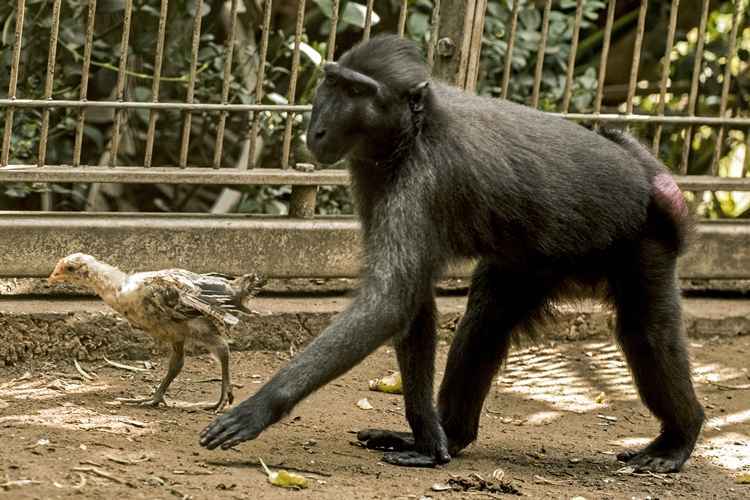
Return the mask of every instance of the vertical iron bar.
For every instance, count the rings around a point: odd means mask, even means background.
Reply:
[[[25,10],[25,0],[17,0],[15,32],[10,74],[8,96],[9,99],[15,99],[16,97],[22,39]],[[0,155],[0,166],[7,166],[9,159],[10,147],[13,124],[14,107],[10,106],[6,111],[5,122],[2,145],[2,152]]]
[[[405,28],[407,16],[408,4],[408,0],[402,0],[399,14],[398,27],[398,33],[400,37],[403,37],[405,33]],[[437,0],[437,5],[435,8],[439,8],[439,0]],[[433,12],[434,15],[434,8]]]
[[[430,34],[430,38],[427,45],[427,59],[429,67],[433,67],[434,63],[434,58],[437,42],[439,30],[441,11],[441,4],[440,0],[435,0],[431,15]],[[404,11],[404,22],[406,21],[405,12],[407,3],[405,0],[402,8]]]
[[[637,23],[636,38],[634,44],[626,105],[626,114],[632,114],[633,110],[633,103],[636,89],[639,70],[641,51],[645,28],[645,21],[648,4],[648,0],[641,0],[641,4]]]
[[[504,63],[504,68],[501,89],[501,96],[504,100],[507,96],[507,94],[512,64],[512,52],[514,47],[519,9],[520,0],[513,0],[511,19],[511,24],[506,47],[506,55]]]
[[[575,62],[583,10],[583,0],[577,0],[576,12],[570,50],[566,72],[566,79],[563,103],[563,113],[568,113],[573,89],[573,81],[575,66]]]
[[[671,65],[671,53],[673,49],[676,29],[676,25],[680,0],[672,0],[670,11],[670,16],[668,28],[666,45],[664,58],[662,62],[662,68],[660,84],[660,94],[657,112],[657,116],[664,116],[666,100],[666,93]],[[663,124],[657,122],[652,148],[653,152],[658,158],[661,138],[663,128]]]
[[[86,101],[88,89],[91,58],[93,42],[93,36],[95,24],[96,0],[89,0],[88,4],[87,21],[84,49],[79,97],[79,101]],[[73,166],[79,166],[80,164],[86,109],[82,107],[78,113],[75,138],[73,160]]]
[[[238,6],[238,0],[231,0],[231,17],[229,31],[229,36],[225,50],[225,56],[221,99],[221,103],[225,105],[228,101],[229,89],[232,74],[231,74],[233,54],[235,42]],[[221,111],[220,114],[215,143],[215,152],[213,160],[213,168],[219,168],[221,164],[221,159],[223,151],[223,141],[227,115],[227,111]]]
[[[365,41],[369,40],[371,32],[372,20],[373,8],[374,0],[368,0],[366,10],[364,31],[363,32],[363,40]]]
[[[263,85],[265,76],[265,70],[267,58],[270,27],[273,0],[266,0],[264,8],[264,17],[262,25],[262,32],[260,50],[260,57],[255,92],[255,103],[261,104],[264,93]],[[250,139],[247,168],[251,168],[255,167],[255,159],[260,126],[261,112],[250,113],[253,120]]]
[[[741,5],[739,1],[735,1],[728,53],[723,79],[723,83],[720,104],[719,116],[724,118],[727,108],[727,103],[732,80],[731,65],[732,61],[736,55],[736,45],[739,26],[742,22]],[[726,126],[721,125],[717,133],[715,152],[711,167],[711,175],[718,175],[718,168],[721,157]]]
[[[467,68],[465,89],[473,92],[475,89],[479,71],[482,38],[484,29],[484,22],[487,0],[477,0],[475,4],[474,14],[472,22],[472,27],[471,40],[469,48],[469,55]]]
[[[54,80],[56,56],[60,20],[61,4],[61,0],[54,0],[53,6],[47,64],[47,72],[45,82],[43,98],[46,100],[51,100],[54,86]],[[38,167],[44,166],[46,159],[47,147],[49,132],[50,108],[45,108],[42,113],[42,119],[41,132],[38,153]],[[45,207],[46,211],[50,207]]]
[[[703,0],[703,5],[701,17],[692,77],[688,107],[688,116],[695,116],[696,107],[698,98],[699,84],[703,56],[707,22],[709,7],[709,0]],[[691,124],[686,128],[685,139],[683,145],[681,162],[680,167],[680,173],[685,174],[687,171],[691,147],[693,127]]]
[[[536,108],[538,107],[540,92],[541,80],[543,72],[543,66],[547,43],[549,27],[549,22],[552,0],[546,0],[543,16],[542,25],[542,33],[538,49],[536,65],[534,75],[534,79],[531,104],[532,107]]]
[[[186,98],[186,103],[192,104],[194,99],[194,90],[196,77],[201,28],[203,0],[196,0],[195,9],[195,16],[193,29],[191,61],[188,86]],[[179,161],[180,167],[186,167],[189,147],[189,142],[191,129],[192,115],[188,110],[185,114],[184,119],[181,140],[180,156]]]
[[[304,21],[304,15],[306,0],[297,0],[297,7],[298,5],[292,59],[291,76],[288,91],[288,104],[293,105],[296,101],[296,89],[299,71],[300,55],[300,45]],[[289,168],[289,163],[295,114],[291,112],[287,112],[285,132],[283,140],[282,163],[282,168]]]
[[[168,11],[168,0],[161,0],[161,4],[156,47],[154,61],[154,69],[151,93],[152,102],[159,102],[160,83],[163,60],[166,26]],[[150,167],[152,163],[154,140],[155,142],[156,124],[159,115],[157,110],[153,109],[149,113],[149,122],[147,132],[147,139],[144,157],[144,167]]]
[[[595,98],[594,114],[600,114],[603,97],[604,82],[605,83],[608,58],[611,40],[612,29],[616,4],[616,0],[610,0],[609,2],[604,34],[602,50],[600,58],[596,97]]]
[[[129,38],[133,6],[133,0],[126,0],[126,3],[123,22],[123,29],[121,41],[120,56],[120,61],[116,86],[116,99],[119,103],[123,100],[126,81],[126,75],[128,55]],[[123,109],[117,109],[115,115],[112,142],[112,152],[110,158],[110,166],[116,165],[119,147],[120,137],[120,130],[122,123]]]
[[[335,48],[338,25],[339,18],[339,14],[340,0],[333,0],[332,5],[332,16],[330,22],[330,29],[328,41],[327,50],[326,60],[330,62],[334,60],[335,52]]]

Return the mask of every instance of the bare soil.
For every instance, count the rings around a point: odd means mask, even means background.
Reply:
[[[83,379],[70,361],[0,370],[0,498],[207,498],[320,498],[324,499],[387,498],[511,498],[514,492],[528,498],[750,498],[750,485],[738,484],[738,475],[750,472],[750,400],[749,379],[750,336],[691,343],[697,387],[709,418],[696,453],[679,475],[631,474],[613,456],[626,446],[642,446],[659,428],[637,398],[619,351],[608,341],[552,343],[514,351],[506,369],[497,380],[486,403],[478,441],[445,466],[433,469],[404,469],[381,463],[381,454],[354,445],[356,430],[371,427],[406,429],[401,396],[368,391],[368,381],[397,368],[391,349],[383,348],[345,376],[316,393],[258,439],[228,451],[206,451],[198,446],[197,434],[214,416],[184,404],[216,398],[218,367],[206,356],[191,357],[170,390],[170,407],[155,409],[118,405],[114,398],[148,394],[162,375],[167,359],[153,357],[151,369],[135,373],[92,361],[82,367],[97,376],[92,380]],[[239,352],[231,356],[236,395],[240,401],[255,391],[290,357],[287,353]],[[260,456],[274,471],[283,468],[309,477],[310,488],[302,491],[285,490],[270,484],[257,463]],[[453,485],[469,491],[433,491],[433,485]],[[438,375],[442,375],[447,345],[440,346]],[[362,410],[355,403],[366,397],[374,409]]]

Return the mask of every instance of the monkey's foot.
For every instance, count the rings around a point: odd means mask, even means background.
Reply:
[[[446,463],[451,459],[446,443],[439,440],[427,446],[417,446],[412,433],[406,432],[391,431],[379,429],[369,429],[358,432],[357,437],[367,448],[388,451],[383,457],[383,461],[395,465],[413,467],[433,467],[439,464]],[[425,448],[435,450],[430,454],[424,453],[420,450]]]
[[[167,405],[164,396],[155,394],[148,398],[116,398],[116,400],[130,405],[147,406],[157,407],[161,404]]]
[[[683,442],[678,442],[665,438],[663,434],[641,451],[626,451],[618,454],[617,459],[633,467],[635,472],[647,472],[663,473],[678,472],[691,454],[694,446],[695,445]]]

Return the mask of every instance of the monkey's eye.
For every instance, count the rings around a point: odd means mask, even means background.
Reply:
[[[334,75],[330,74],[326,74],[324,80],[327,85],[335,85],[337,81],[337,77]]]

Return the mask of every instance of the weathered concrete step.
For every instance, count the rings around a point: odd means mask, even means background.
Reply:
[[[149,336],[131,328],[128,323],[98,300],[4,299],[0,301],[0,366],[24,363],[32,360],[95,359],[107,356],[140,359],[147,357],[157,346]],[[245,318],[232,334],[231,342],[233,350],[287,350],[290,346],[301,347],[322,330],[336,313],[340,312],[349,302],[348,297],[314,297],[296,298],[255,298],[251,305],[258,313]],[[750,335],[750,299],[703,299],[689,298],[684,300],[686,332],[692,337]],[[611,334],[614,314],[608,309],[591,301],[558,306],[558,320],[543,327],[543,336],[559,339],[581,339]],[[440,333],[443,338],[449,339],[465,307],[466,297],[440,297],[438,301]]]

